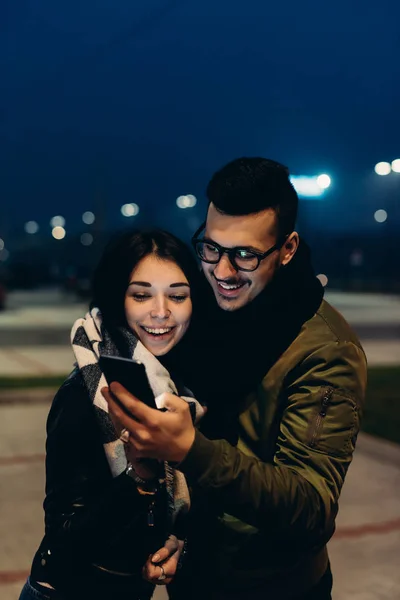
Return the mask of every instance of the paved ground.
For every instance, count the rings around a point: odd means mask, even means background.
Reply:
[[[355,458],[349,472],[343,492],[337,532],[330,546],[335,582],[334,600],[394,600],[400,597],[400,571],[399,567],[400,545],[400,448],[387,443],[378,442],[364,434],[360,439]],[[48,403],[0,405],[0,507],[0,600],[16,600],[34,552],[43,532],[42,504],[44,491],[44,470],[43,466],[45,421],[48,410]]]

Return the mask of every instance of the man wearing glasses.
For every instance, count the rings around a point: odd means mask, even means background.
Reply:
[[[168,412],[158,414],[118,388],[113,391],[137,420],[129,419],[109,396],[109,407],[131,433],[130,442],[138,455],[176,462],[192,487],[193,497],[186,564],[171,593],[171,598],[202,598],[232,600],[330,600],[332,581],[326,545],[334,532],[339,496],[355,447],[366,386],[366,361],[362,348],[344,318],[323,299],[323,290],[312,269],[309,250],[295,230],[298,200],[285,166],[263,158],[242,158],[229,163],[214,175],[207,188],[209,204],[206,222],[195,235],[192,242],[201,262],[205,281],[191,334],[178,361],[188,385],[209,408],[200,432],[194,430],[186,403],[173,396],[167,399]]]

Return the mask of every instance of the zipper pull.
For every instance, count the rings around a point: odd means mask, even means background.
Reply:
[[[323,398],[322,403],[320,414],[320,416],[325,417],[327,412],[327,409],[330,403],[331,398],[333,391],[330,387],[326,392]]]
[[[147,525],[150,527],[154,527],[154,518],[153,507],[154,503],[152,502],[149,506],[147,514]]]

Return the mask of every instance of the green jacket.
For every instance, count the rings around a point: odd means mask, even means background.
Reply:
[[[221,587],[231,599],[245,589],[248,598],[258,597],[256,589],[262,590],[262,598],[274,593],[284,598],[307,591],[321,578],[329,563],[325,544],[333,534],[339,496],[355,447],[365,395],[367,372],[366,358],[358,339],[342,316],[324,300],[317,313],[304,324],[298,336],[269,371],[256,391],[248,397],[245,408],[240,417],[240,439],[236,448],[222,440],[210,441],[198,432],[190,452],[180,467],[191,484],[222,505],[224,514],[219,524],[217,560]]]

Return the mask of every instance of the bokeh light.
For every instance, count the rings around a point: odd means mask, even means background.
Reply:
[[[385,222],[387,219],[388,215],[385,209],[378,209],[374,214],[374,218],[376,222],[381,223]]]
[[[0,238],[0,251],[2,251],[3,250],[5,245],[4,240]]]
[[[400,173],[400,159],[396,159],[392,161],[391,166],[392,171],[393,171],[396,173]]]
[[[324,191],[319,185],[316,177],[291,175],[290,180],[299,196],[306,198],[317,198],[323,195]]]
[[[10,255],[10,253],[5,247],[4,249],[0,251],[0,261],[4,262],[7,261]]]
[[[197,203],[197,199],[194,195],[190,194],[186,195],[183,195],[178,197],[176,201],[177,206],[182,209],[191,208],[193,208]]]
[[[329,175],[325,174],[322,174],[317,177],[317,182],[321,189],[325,189],[324,190],[330,187],[331,183],[331,179]]]
[[[380,162],[375,165],[375,171],[378,175],[383,176],[388,175],[391,171],[391,167],[390,163],[386,162]]]
[[[65,224],[65,220],[63,216],[58,215],[56,216],[55,216],[51,219],[50,224],[52,228],[60,227],[63,228]]]
[[[90,225],[94,223],[95,221],[95,217],[94,213],[90,211],[85,211],[82,216],[82,220],[85,224]]]
[[[31,234],[36,234],[39,230],[39,226],[37,222],[35,221],[28,221],[27,223],[26,221],[24,228],[26,233]]]
[[[55,226],[52,230],[52,235],[56,240],[60,240],[64,238],[66,234],[66,233],[65,229],[61,226]]]
[[[139,213],[139,209],[140,210],[138,205],[134,203],[127,203],[129,204],[124,204],[121,208],[121,212],[124,217],[131,217],[135,216]]]
[[[323,287],[326,287],[328,283],[328,277],[324,274],[318,274],[317,277],[321,283]]]
[[[80,240],[82,245],[86,246],[90,246],[93,242],[93,235],[89,233],[84,233],[83,235],[82,233]]]

